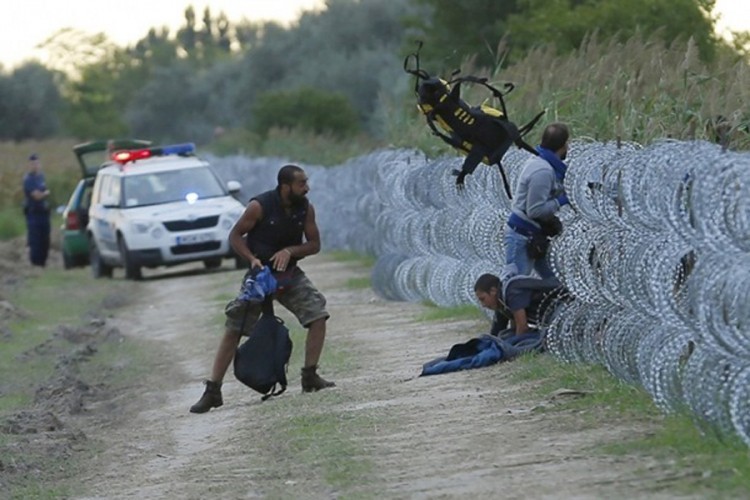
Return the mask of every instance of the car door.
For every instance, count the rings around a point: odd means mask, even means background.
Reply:
[[[119,250],[116,237],[116,224],[120,207],[120,177],[102,173],[96,181],[91,206],[89,210],[89,229],[96,244],[100,254],[105,260],[110,261],[119,259]]]

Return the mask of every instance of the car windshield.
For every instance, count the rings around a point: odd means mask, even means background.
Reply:
[[[194,202],[199,199],[223,196],[227,194],[214,173],[207,167],[198,167],[185,169],[128,176],[124,178],[123,191],[123,198],[126,207],[134,207],[182,201]]]

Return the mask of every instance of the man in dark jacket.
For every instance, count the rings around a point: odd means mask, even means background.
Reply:
[[[319,230],[316,223],[314,207],[306,197],[309,190],[308,179],[303,169],[294,165],[286,165],[279,170],[277,188],[252,198],[243,214],[230,232],[229,239],[234,251],[249,263],[250,269],[243,279],[243,284],[249,273],[268,265],[274,273],[280,287],[274,294],[274,298],[292,313],[308,331],[305,349],[305,362],[300,375],[303,392],[312,392],[335,386],[333,382],[326,381],[316,373],[319,359],[322,352],[329,315],[325,309],[326,300],[297,265],[299,259],[318,253],[321,247]],[[193,413],[203,413],[223,404],[221,389],[222,380],[233,358],[241,336],[249,334],[261,313],[261,304],[250,304],[234,298],[225,308],[225,331],[214,360],[211,376],[206,382],[206,389],[200,400],[189,409]]]
[[[564,123],[553,123],[546,127],[542,136],[541,143],[537,148],[538,155],[531,158],[526,162],[516,183],[515,194],[505,232],[506,267],[503,273],[503,278],[515,275],[530,275],[533,269],[544,279],[555,277],[546,257],[546,227],[553,227],[552,221],[559,221],[554,217],[561,207],[569,203],[563,184],[567,168],[564,162],[568,153],[569,129]]]
[[[534,326],[539,327],[551,309],[564,294],[565,288],[554,278],[546,279],[524,276],[516,276],[509,279],[504,283],[497,276],[487,273],[479,277],[474,285],[475,294],[481,305],[495,312],[490,334],[502,338],[527,333]],[[509,322],[514,326],[508,329]]]
[[[50,211],[48,199],[50,192],[46,185],[45,177],[41,170],[40,159],[36,153],[29,156],[29,169],[23,179],[23,186],[25,198],[24,203],[24,210],[27,226],[27,239],[31,264],[36,266],[45,267],[48,256],[50,243]]]

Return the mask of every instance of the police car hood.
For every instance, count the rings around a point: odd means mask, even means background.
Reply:
[[[244,208],[240,202],[230,196],[200,199],[192,203],[185,201],[180,201],[163,204],[131,208],[126,211],[130,218],[138,218],[162,220],[194,220],[198,218],[220,214],[235,210],[243,210]]]

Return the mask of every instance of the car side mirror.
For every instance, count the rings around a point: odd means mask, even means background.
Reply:
[[[227,182],[227,188],[229,193],[233,195],[240,192],[242,186],[241,185],[238,181],[234,180],[231,180]]]

